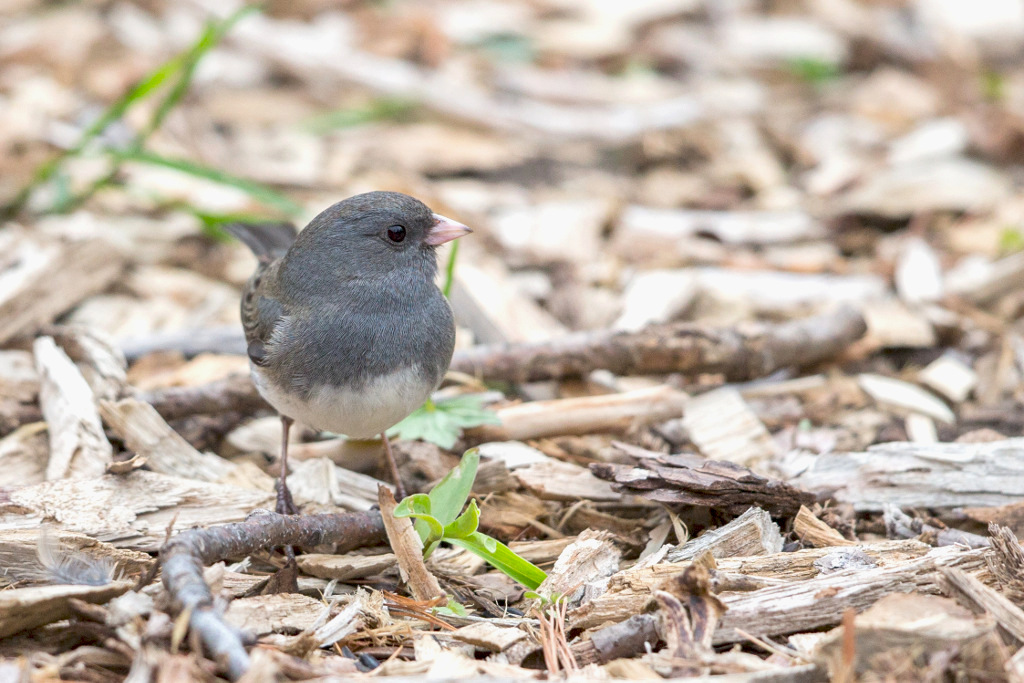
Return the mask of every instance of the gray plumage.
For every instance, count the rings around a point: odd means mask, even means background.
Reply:
[[[227,229],[251,248],[260,264],[244,290],[241,311],[254,380],[262,395],[283,414],[318,428],[367,437],[389,427],[410,412],[438,386],[449,365],[454,348],[455,330],[451,308],[434,283],[437,267],[435,249],[426,238],[439,219],[420,201],[397,192],[372,192],[343,200],[320,213],[298,236],[289,224],[233,225]],[[395,226],[405,227],[405,237],[399,244],[388,238],[388,231]]]

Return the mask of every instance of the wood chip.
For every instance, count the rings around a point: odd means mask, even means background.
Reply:
[[[512,474],[518,482],[536,496],[544,500],[557,500],[570,501],[584,499],[609,502],[622,500],[623,495],[614,490],[611,484],[598,478],[589,470],[573,463],[552,460],[547,461],[514,470]]]
[[[161,473],[199,481],[214,482],[225,480],[238,466],[219,456],[199,452],[172,429],[150,404],[131,398],[118,401],[101,401],[100,411],[104,420],[119,437],[123,439],[127,447],[145,458],[151,469]]]
[[[778,527],[767,512],[759,508],[752,507],[743,514],[722,527],[709,530],[678,548],[670,549],[665,559],[671,562],[676,562],[695,559],[707,552],[716,558],[741,557],[771,554],[781,552],[783,545],[782,535]]]
[[[133,581],[117,581],[108,585],[98,586],[54,585],[11,589],[0,591],[0,638],[68,618],[74,614],[71,604],[71,600],[80,600],[92,604],[103,603],[131,589],[133,585]]]
[[[325,611],[329,609],[322,601],[292,592],[235,599],[229,605],[224,617],[226,622],[234,627],[257,636],[261,636],[270,633],[305,631],[317,625]]]
[[[50,442],[50,454],[46,469],[46,480],[54,480],[68,477],[87,478],[102,475],[112,460],[113,450],[104,433],[92,391],[79,370],[63,350],[59,349],[52,337],[39,337],[33,344],[37,370],[41,378],[40,404],[48,426]]]
[[[497,626],[487,622],[483,621],[460,628],[449,635],[452,638],[470,644],[481,649],[493,652],[503,652],[516,643],[521,641],[528,636],[524,631],[514,628]]]
[[[906,411],[919,413],[948,424],[955,424],[956,418],[952,411],[946,404],[929,392],[915,385],[897,379],[874,374],[862,374],[858,376],[858,384],[866,393],[882,405]]]
[[[420,601],[430,601],[446,596],[436,578],[427,568],[423,560],[423,546],[410,518],[396,518],[393,514],[397,504],[390,489],[381,486],[378,491],[380,509],[389,542],[396,557],[402,580],[406,582],[414,598]]]
[[[4,343],[16,336],[53,321],[76,304],[104,288],[118,277],[125,264],[124,257],[103,239],[67,240],[55,240],[19,229],[4,229],[0,238],[0,343]],[[55,286],[54,278],[59,272],[60,286]]]
[[[886,505],[908,508],[991,507],[1019,502],[1024,495],[1024,477],[1020,476],[1019,464],[1024,456],[1024,439],[1008,439],[994,442],[925,444],[897,443],[879,444],[862,453],[828,453],[817,456],[808,470],[792,481],[796,485],[853,505],[856,510],[884,510]]]
[[[587,529],[575,541],[564,549],[545,579],[537,589],[537,593],[543,596],[564,596],[572,604],[577,604],[582,600],[588,600],[602,593],[609,577],[618,571],[621,553],[611,542],[611,535],[605,532]]]
[[[775,443],[763,424],[749,407],[736,388],[723,387],[686,400],[683,407],[683,425],[689,437],[705,456],[712,460],[722,460],[750,467],[772,457],[777,451]]]
[[[354,579],[360,579],[380,574],[397,567],[397,560],[395,555],[391,553],[376,555],[359,555],[349,554],[345,555],[307,554],[300,555],[296,559],[301,570],[316,577],[346,581]]]
[[[959,403],[964,401],[978,384],[978,375],[973,369],[961,361],[948,354],[940,357],[924,368],[918,375],[918,380],[954,403]]]
[[[856,543],[845,538],[837,531],[818,518],[805,506],[802,506],[794,519],[794,532],[801,541],[813,547],[828,547],[854,545]]]

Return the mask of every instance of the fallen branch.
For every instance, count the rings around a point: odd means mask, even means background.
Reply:
[[[247,556],[264,548],[290,545],[309,547],[335,543],[339,552],[380,542],[385,539],[384,525],[379,511],[301,516],[288,516],[261,510],[242,522],[186,531],[174,536],[160,550],[163,584],[180,610],[188,613],[190,626],[200,637],[210,656],[221,664],[232,680],[238,679],[249,668],[249,657],[238,634],[224,622],[221,615],[214,609],[213,596],[203,577],[203,566],[228,558]]]
[[[752,506],[762,507],[775,516],[794,516],[802,505],[810,505],[816,500],[814,495],[780,480],[760,475],[749,469],[730,462],[710,460],[686,453],[667,455],[620,443],[615,446],[620,450],[639,459],[637,466],[614,463],[590,463],[590,469],[598,478],[612,482],[614,490],[635,495],[666,504],[693,505],[719,508],[739,515]]]
[[[475,376],[484,381],[530,382],[582,377],[599,368],[620,375],[650,375],[674,373],[723,375],[728,381],[741,381],[765,376],[782,368],[808,366],[837,356],[866,332],[864,320],[856,310],[845,306],[835,312],[780,324],[762,324],[733,328],[712,329],[694,324],[655,324],[636,332],[610,331],[586,332],[544,342],[482,346],[456,351],[450,370]],[[200,386],[169,388],[141,394],[137,397],[152,404],[165,419],[171,420],[195,414],[212,414],[232,411],[245,412],[268,408],[247,377],[237,376]]]

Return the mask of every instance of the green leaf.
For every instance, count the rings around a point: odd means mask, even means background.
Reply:
[[[446,539],[467,537],[476,532],[479,522],[480,512],[475,500],[472,500],[465,512],[454,521],[444,527],[444,538]]]
[[[452,448],[460,436],[463,429],[486,424],[501,424],[495,412],[485,408],[479,395],[465,395],[434,403],[429,401],[388,431],[388,436],[409,440],[421,439],[447,449]]]
[[[433,612],[439,615],[448,616],[465,617],[469,615],[465,607],[460,603],[451,598],[445,606],[434,608]]]
[[[545,572],[520,556],[499,541],[479,532],[475,532],[466,538],[458,538],[444,539],[453,545],[464,548],[480,557],[499,570],[528,588],[535,590],[544,580],[547,576]]]
[[[289,216],[294,216],[302,212],[302,207],[283,195],[259,183],[184,159],[167,157],[147,150],[136,149],[111,152],[118,162],[130,162],[143,163],[168,168],[214,182],[238,188],[257,200],[277,209]]]
[[[459,465],[452,469],[429,493],[432,513],[441,524],[445,526],[454,522],[459,515],[470,494],[479,463],[479,453],[477,449],[471,449],[466,451]]]
[[[418,493],[403,499],[396,507],[393,514],[397,518],[411,517],[416,520],[414,526],[425,548],[429,545],[442,539],[445,533],[444,525],[436,519],[432,513],[432,501],[427,494]]]

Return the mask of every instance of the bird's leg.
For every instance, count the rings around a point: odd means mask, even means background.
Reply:
[[[397,465],[394,458],[389,440],[386,434],[382,432],[381,437],[383,442],[385,455],[390,469],[392,478],[396,489],[396,497],[399,501],[406,497],[406,493],[400,477]]]
[[[288,471],[287,460],[290,428],[293,423],[293,419],[282,415],[282,439],[280,459],[280,473],[276,488],[277,495],[276,504],[276,511],[280,514],[298,515],[299,511],[294,502],[286,483]]]

